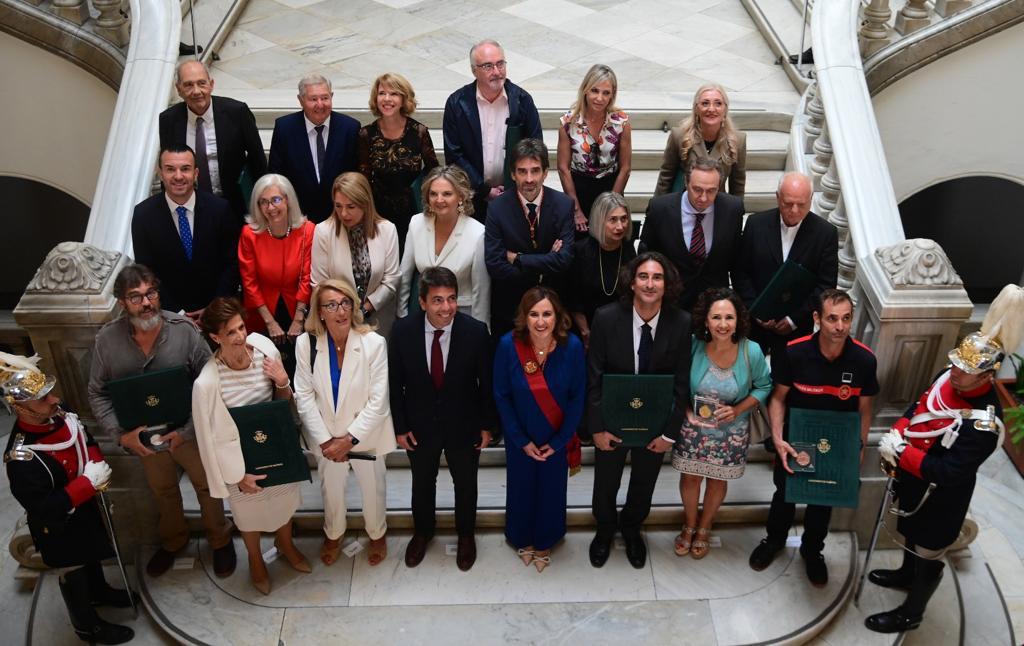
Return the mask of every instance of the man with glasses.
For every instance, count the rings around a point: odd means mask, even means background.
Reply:
[[[443,120],[444,151],[446,163],[459,165],[469,176],[474,192],[474,217],[485,222],[487,203],[511,188],[506,155],[519,140],[527,138],[543,139],[538,111],[530,94],[507,79],[505,54],[500,44],[493,40],[484,40],[471,47],[469,61],[475,81],[455,91],[447,100]]]
[[[178,466],[185,471],[196,492],[208,541],[213,549],[214,570],[218,577],[228,577],[235,569],[236,557],[231,535],[232,525],[225,519],[222,501],[211,497],[190,418],[181,426],[162,435],[160,444],[146,447],[139,438],[145,427],[126,429],[120,427],[106,384],[112,380],[185,365],[194,381],[212,354],[193,324],[185,317],[161,309],[160,281],[148,267],[136,264],[124,267],[115,279],[113,292],[123,310],[121,316],[106,324],[97,334],[88,384],[88,397],[96,420],[105,431],[118,439],[124,449],[139,457],[148,483],[155,497],[159,520],[158,529],[161,545],[146,567],[150,577],[160,576],[173,566],[176,553],[188,545],[189,537],[178,481]]]

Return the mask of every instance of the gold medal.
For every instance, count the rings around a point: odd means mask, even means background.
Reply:
[[[535,361],[529,360],[531,361],[527,361],[524,367],[526,374],[532,375],[536,373],[539,369],[539,365]]]
[[[809,466],[811,460],[809,455],[806,451],[802,451],[797,454],[796,459],[797,464],[803,467]]]
[[[698,413],[701,418],[708,419],[712,417],[713,412],[710,406],[704,404],[698,409]]]

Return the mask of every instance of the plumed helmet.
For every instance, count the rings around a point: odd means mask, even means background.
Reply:
[[[953,365],[970,374],[978,374],[991,370],[998,370],[1000,363],[1007,352],[1012,352],[1019,347],[1024,331],[1024,288],[1011,284],[1005,286],[992,302],[979,331],[967,335],[958,346],[949,352],[948,356]]]
[[[8,406],[17,402],[39,400],[46,396],[52,389],[56,382],[55,377],[44,374],[37,365],[40,360],[40,356],[27,357],[0,352],[0,393]]]

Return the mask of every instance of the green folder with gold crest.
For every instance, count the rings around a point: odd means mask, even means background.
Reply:
[[[111,402],[120,427],[127,432],[142,425],[152,428],[165,426],[174,427],[187,422],[191,415],[192,389],[193,380],[187,368],[184,365],[153,371],[109,381],[104,385]]]
[[[675,375],[651,374],[605,374],[602,380],[602,397],[600,408],[604,429],[621,438],[623,447],[646,446],[652,439],[666,432],[665,426],[673,410],[674,402],[673,392]]]
[[[750,310],[750,317],[765,321],[781,319],[790,314],[803,303],[814,287],[817,279],[813,273],[798,263],[787,259],[775,273],[765,288],[752,304]]]
[[[275,400],[266,402],[227,409],[238,429],[246,473],[256,475],[267,475],[265,479],[258,482],[259,486],[266,487],[295,482],[311,480],[310,469],[301,448],[298,433],[288,400]]]
[[[816,451],[813,460],[813,472],[798,472],[787,476],[785,499],[787,503],[811,504],[836,507],[857,507],[859,499],[860,473],[860,413],[794,408],[789,408],[788,442],[792,445],[812,445]]]

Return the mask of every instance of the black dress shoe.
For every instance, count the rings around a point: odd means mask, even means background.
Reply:
[[[645,566],[647,554],[647,549],[643,538],[639,534],[635,535],[624,535],[627,558],[632,566],[637,569],[641,569]]]
[[[911,572],[900,569],[891,570],[881,569],[877,569],[870,572],[868,576],[868,580],[877,585],[883,587],[905,590],[909,590],[911,585],[913,576]]]
[[[463,571],[467,571],[471,569],[475,562],[477,554],[475,539],[473,535],[466,535],[458,537],[457,556],[456,560],[459,570]]]
[[[412,568],[418,566],[422,561],[425,556],[425,552],[430,539],[424,535],[414,534],[407,546],[404,559],[406,566]]]
[[[159,577],[168,571],[173,565],[175,558],[175,553],[161,548],[156,551],[147,564],[146,569],[147,575],[153,578]]]
[[[611,545],[613,537],[604,536],[600,534],[596,534],[589,547],[589,555],[590,561],[593,567],[598,568],[602,567],[607,561],[610,555]]]
[[[914,616],[905,615],[902,606],[893,610],[872,615],[865,619],[865,626],[872,631],[882,633],[895,633],[913,630],[919,627],[923,617],[922,615]]]
[[[228,543],[220,548],[214,549],[213,554],[213,562],[214,572],[217,577],[222,578],[228,577],[235,571],[237,560],[235,548],[233,542],[229,541]]]
[[[808,553],[800,552],[805,562],[806,573],[809,580],[814,586],[819,587],[825,586],[828,581],[828,572],[826,563],[822,554],[818,553]]]
[[[770,541],[766,538],[761,540],[760,544],[754,549],[749,558],[749,566],[756,571],[761,571],[765,569],[772,563],[778,552],[784,548],[784,544],[781,545]]]

